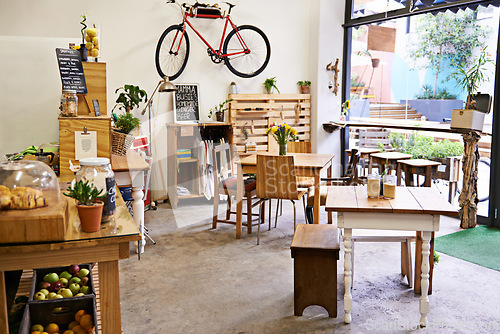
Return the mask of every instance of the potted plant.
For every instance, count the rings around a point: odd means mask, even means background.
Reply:
[[[298,81],[297,84],[300,88],[301,94],[309,94],[310,92],[310,88],[311,82],[306,80],[307,81]]]
[[[147,93],[143,90],[138,87],[140,86],[129,85],[125,85],[115,90],[115,94],[121,91],[116,101],[116,105],[114,106],[113,111],[117,106],[119,110],[120,109],[125,109],[126,113],[130,113],[135,107],[139,107],[139,102],[147,102]]]
[[[228,103],[234,100],[232,99],[228,99],[224,101],[215,106],[209,110],[208,117],[211,118],[215,112],[216,120],[216,121],[221,122],[225,121],[224,120],[224,114],[228,109]]]
[[[70,186],[63,195],[75,199],[78,212],[80,219],[82,230],[85,232],[95,232],[99,231],[100,227],[104,201],[100,201],[106,196],[106,191],[97,188],[94,184],[87,181],[80,180],[75,182],[73,187]]]
[[[272,77],[265,80],[265,81],[263,84],[266,90],[267,94],[271,94],[271,90],[274,88],[280,95],[280,92],[276,85],[277,79],[276,81],[276,77]]]
[[[477,110],[476,97],[479,93],[478,90],[481,84],[490,80],[484,73],[487,70],[486,65],[493,62],[492,60],[487,58],[486,48],[483,48],[478,56],[470,63],[470,67],[465,64],[458,67],[458,71],[453,73],[454,76],[457,80],[457,84],[463,91],[467,92],[467,99],[465,105],[465,109],[454,109],[452,115],[452,122],[451,127],[473,129],[481,131],[483,126],[485,112],[489,112],[489,104],[483,112]],[[489,101],[489,96],[486,97]]]
[[[348,111],[350,108],[350,100],[346,100],[343,104],[342,102],[342,113],[341,120],[345,122],[348,115]]]
[[[140,124],[139,119],[133,116],[131,112],[134,108],[139,107],[139,103],[147,101],[147,93],[138,86],[130,85],[125,85],[115,90],[115,93],[120,92],[112,111],[116,108],[125,110],[125,114],[118,116],[113,113],[113,117],[115,126],[112,130],[112,153],[125,156],[127,151],[130,148],[134,140],[134,136],[129,133],[135,129],[138,129]]]

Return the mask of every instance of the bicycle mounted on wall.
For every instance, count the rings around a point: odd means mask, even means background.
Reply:
[[[170,26],[164,31],[159,40],[156,49],[155,60],[157,71],[162,78],[166,76],[171,80],[178,78],[185,68],[189,56],[190,46],[186,29],[188,25],[206,45],[208,54],[212,61],[217,64],[224,63],[231,72],[238,76],[245,78],[253,77],[261,73],[266,67],[270,58],[270,44],[265,34],[257,27],[250,25],[235,26],[230,16],[231,10],[235,5],[225,2],[229,7],[227,13],[222,13],[219,7],[196,3],[192,5],[185,3],[181,5],[174,0],[168,0],[167,3],[176,3],[183,12],[183,20],[181,24]],[[224,19],[225,21],[218,49],[211,46],[198,30],[190,23],[190,18]],[[229,25],[232,30],[226,36]]]

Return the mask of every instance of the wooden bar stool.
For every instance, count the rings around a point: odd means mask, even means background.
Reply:
[[[380,151],[379,149],[369,148],[357,148],[360,160],[363,159],[361,164],[362,168],[362,172],[361,175],[365,175],[366,162],[368,162],[368,168],[369,168],[368,172],[370,175],[371,171],[372,161],[371,154],[375,153],[379,153]],[[346,153],[349,158],[351,157],[352,151],[351,149],[346,149]]]
[[[431,187],[432,181],[432,173],[437,170],[437,166],[442,164],[438,162],[424,159],[413,159],[409,160],[398,160],[398,183],[400,183],[401,177],[401,172],[404,172],[405,176],[405,182],[406,186],[414,186],[414,175],[417,175],[417,184],[418,182],[418,175],[424,175],[425,179],[423,185],[425,187]],[[421,293],[420,278],[418,275],[421,271],[422,253],[421,255],[422,247],[422,232],[417,232],[415,268],[415,285],[414,289],[415,293]],[[432,294],[432,286],[434,255],[434,243],[435,233],[431,232],[429,263],[430,267],[429,274],[429,283],[428,294]]]
[[[389,168],[389,172],[395,168],[396,168],[396,175],[400,174],[399,169],[400,165],[398,164],[398,160],[402,160],[411,159],[413,155],[399,152],[384,152],[382,153],[375,153],[371,154],[372,163],[377,163],[379,166],[379,175],[385,170],[387,165]],[[369,172],[373,169],[370,164],[369,166]],[[398,187],[400,184],[400,180],[398,177]]]
[[[414,175],[417,175],[417,184],[418,182],[418,176],[423,174],[425,178],[423,186],[426,187],[431,187],[432,177],[432,173],[436,171],[438,167],[441,163],[434,161],[423,159],[411,159],[407,160],[398,160],[397,162],[399,166],[398,169],[398,184],[400,184],[402,173],[404,171],[405,178],[405,182],[406,186],[414,186]]]
[[[328,224],[298,224],[293,239],[291,246],[291,255],[294,260],[294,316],[301,316],[305,308],[311,305],[318,305],[324,307],[327,311],[330,317],[337,317],[337,262],[339,258],[340,245],[339,244],[339,231],[336,226]]]

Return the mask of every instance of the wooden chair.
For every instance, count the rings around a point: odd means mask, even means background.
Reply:
[[[233,170],[233,153],[230,144],[226,143],[215,146],[213,152],[214,187],[214,195],[213,218],[212,227],[217,229],[217,223],[226,223],[235,225],[236,221],[231,220],[231,214],[236,214],[236,211],[231,211],[232,198],[236,197],[237,178]],[[253,201],[256,197],[256,183],[255,179],[245,179],[243,199],[246,200],[246,212],[244,212],[248,220],[242,224],[247,227],[248,234],[252,234],[252,221],[254,216],[260,216],[263,211],[259,211],[259,214],[252,213],[252,209],[256,206],[260,204],[260,201]],[[221,194],[227,195],[227,207],[225,219],[219,219],[218,214],[219,198]]]
[[[297,182],[295,173],[294,160],[294,156],[257,155],[257,179],[256,196],[264,200],[277,199],[286,199],[292,202],[294,209],[294,231],[296,226],[296,214],[295,201],[303,199],[307,189],[302,189],[297,187]],[[258,232],[257,245],[260,241],[260,225],[259,223]],[[276,222],[277,220],[277,211],[276,213]]]

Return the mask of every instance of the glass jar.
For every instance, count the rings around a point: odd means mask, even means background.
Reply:
[[[64,90],[62,91],[61,100],[61,105],[60,107],[62,116],[71,117],[75,117],[77,116],[78,108],[78,99],[75,90]]]
[[[383,178],[383,194],[385,198],[394,199],[396,195],[396,176],[394,175],[384,175]]]
[[[76,181],[82,180],[85,181],[89,181],[95,185],[98,189],[102,189],[108,192],[107,193],[104,202],[102,221],[105,222],[110,220],[116,212],[116,197],[114,173],[111,168],[110,161],[108,158],[86,158],[80,160],[80,170],[77,172],[75,177]]]
[[[369,198],[377,198],[379,197],[380,189],[380,175],[374,174],[369,174],[367,177],[367,194]]]

